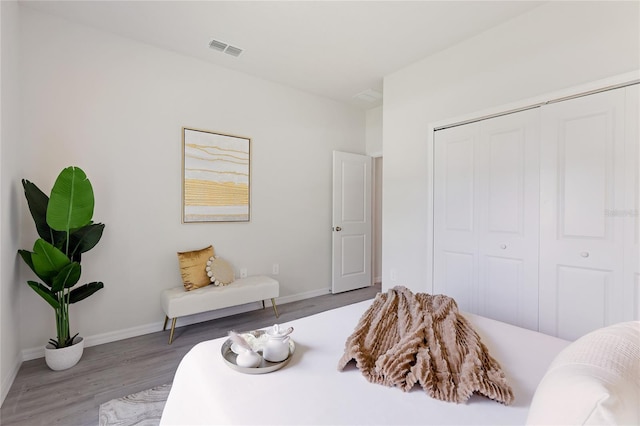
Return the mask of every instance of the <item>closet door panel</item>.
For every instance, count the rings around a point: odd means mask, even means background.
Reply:
[[[519,299],[522,297],[523,289],[524,268],[522,259],[512,259],[503,257],[489,256],[483,256],[484,264],[484,275],[483,280],[484,286],[481,290],[484,302],[484,310],[483,315],[501,321],[513,324],[516,324],[521,316]]]
[[[539,163],[539,110],[534,109],[491,119],[481,122],[480,131],[478,197],[479,271],[479,290],[480,314],[495,319],[536,330],[538,326],[538,255]]]
[[[591,331],[606,325],[609,316],[607,299],[610,295],[615,273],[613,271],[593,269],[584,267],[575,267],[559,265],[557,269],[557,298],[556,302],[558,315],[557,322],[558,326],[557,335],[569,340],[574,340]]]
[[[465,139],[448,142],[444,147],[444,171],[445,175],[444,202],[444,222],[446,231],[458,235],[463,239],[470,238],[474,231],[474,170],[474,156],[475,152],[473,139]]]
[[[560,121],[560,127],[558,137],[558,162],[557,167],[559,190],[559,227],[562,238],[581,238],[612,239],[603,213],[609,204],[609,199],[612,195],[611,184],[613,183],[611,142],[608,136],[611,127],[606,124],[613,120],[611,109],[592,114],[585,114],[584,116],[570,117]]]
[[[477,123],[438,131],[436,135],[434,176],[435,180],[434,193],[434,294],[445,294],[454,298],[462,311],[476,312],[476,298],[475,291],[478,273],[477,266],[477,220],[475,216],[476,168]]]
[[[440,258],[442,264],[439,269],[439,284],[435,294],[444,294],[455,299],[459,309],[469,312],[475,312],[474,307],[474,288],[477,281],[476,276],[476,254],[472,252],[467,253],[460,251],[453,252],[447,251],[442,251]]]
[[[620,308],[623,304],[623,222],[614,220],[607,212],[615,211],[623,205],[625,199],[624,178],[624,135],[625,101],[624,90],[619,89],[548,105],[542,108],[541,160],[540,281],[540,331],[568,339],[573,339],[600,324],[609,324],[622,320],[623,316]],[[585,309],[591,310],[593,315],[588,315]]]
[[[524,179],[525,159],[524,155],[525,147],[523,129],[509,129],[508,131],[492,132],[486,136],[487,151],[486,155],[487,195],[487,233],[501,233],[522,235],[523,231]]]

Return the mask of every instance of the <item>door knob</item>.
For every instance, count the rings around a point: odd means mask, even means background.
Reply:
[[[589,257],[589,252],[585,251],[584,251],[580,253],[580,257],[581,255],[584,259],[585,258]]]
[[[505,248],[506,250],[507,246],[506,244],[502,244],[501,243],[500,248],[504,250]]]
[[[339,232],[343,229],[342,228],[338,226],[338,227],[333,228],[335,229],[335,231]]]

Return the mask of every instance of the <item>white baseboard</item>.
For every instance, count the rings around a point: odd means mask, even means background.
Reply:
[[[85,337],[84,340],[84,346],[89,347],[121,340],[161,331],[165,319],[160,320],[160,321],[148,324]],[[261,307],[260,301],[255,303],[247,304],[179,318],[176,322],[176,327],[180,327],[219,318],[249,311]],[[44,357],[44,346],[22,350],[22,361],[26,361]]]
[[[280,297],[276,300],[278,304],[285,304],[297,301],[311,298],[324,295],[331,293],[331,288],[327,286],[327,288],[316,290],[311,291],[283,297]]]
[[[1,407],[15,379],[22,364],[22,360],[17,357],[13,367],[7,376],[3,377],[1,385],[0,394],[0,405]]]
[[[21,353],[22,362],[43,357],[44,357],[44,345],[43,347],[39,347],[26,349],[22,350]]]
[[[116,341],[160,331],[162,330],[163,320],[148,324],[85,337],[84,342],[85,347],[89,347]],[[245,304],[232,307],[179,318],[176,322],[176,327],[180,327],[211,320],[263,308],[261,302],[252,302],[254,303]],[[275,300],[278,306],[293,302],[331,293],[329,287],[324,289],[316,290],[278,298]],[[22,362],[44,357],[44,344],[42,347],[30,348],[21,351],[21,359],[12,378],[8,382],[10,386]],[[269,302],[266,302],[266,308],[270,309]]]

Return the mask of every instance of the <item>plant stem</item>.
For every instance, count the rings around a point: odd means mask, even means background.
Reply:
[[[65,253],[69,258],[69,246],[70,232],[67,228],[66,235],[66,244]]]
[[[70,332],[69,331],[69,314],[70,292],[66,289],[62,287],[59,299],[61,302],[61,319],[62,323],[61,325],[62,329],[59,338],[59,345],[62,347],[66,347]],[[67,229],[65,253],[69,259],[69,247],[70,231]]]
[[[56,315],[57,335],[58,347],[65,347],[69,336],[69,295],[63,288],[58,294],[58,299],[61,303],[60,302],[60,306],[56,311]]]

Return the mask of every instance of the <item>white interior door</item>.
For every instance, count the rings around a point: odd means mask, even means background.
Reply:
[[[540,331],[563,338],[573,340],[592,330],[624,319],[624,313],[632,309],[633,299],[625,300],[623,273],[624,253],[624,219],[620,215],[626,209],[625,177],[625,89],[619,89],[547,105],[542,109],[541,176],[540,282]]]
[[[333,259],[332,266],[332,292],[337,293],[364,287],[372,284],[372,264],[371,260],[372,242],[372,220],[371,216],[372,200],[372,158],[364,155],[333,151],[333,208],[332,219],[333,223],[332,234]]]

